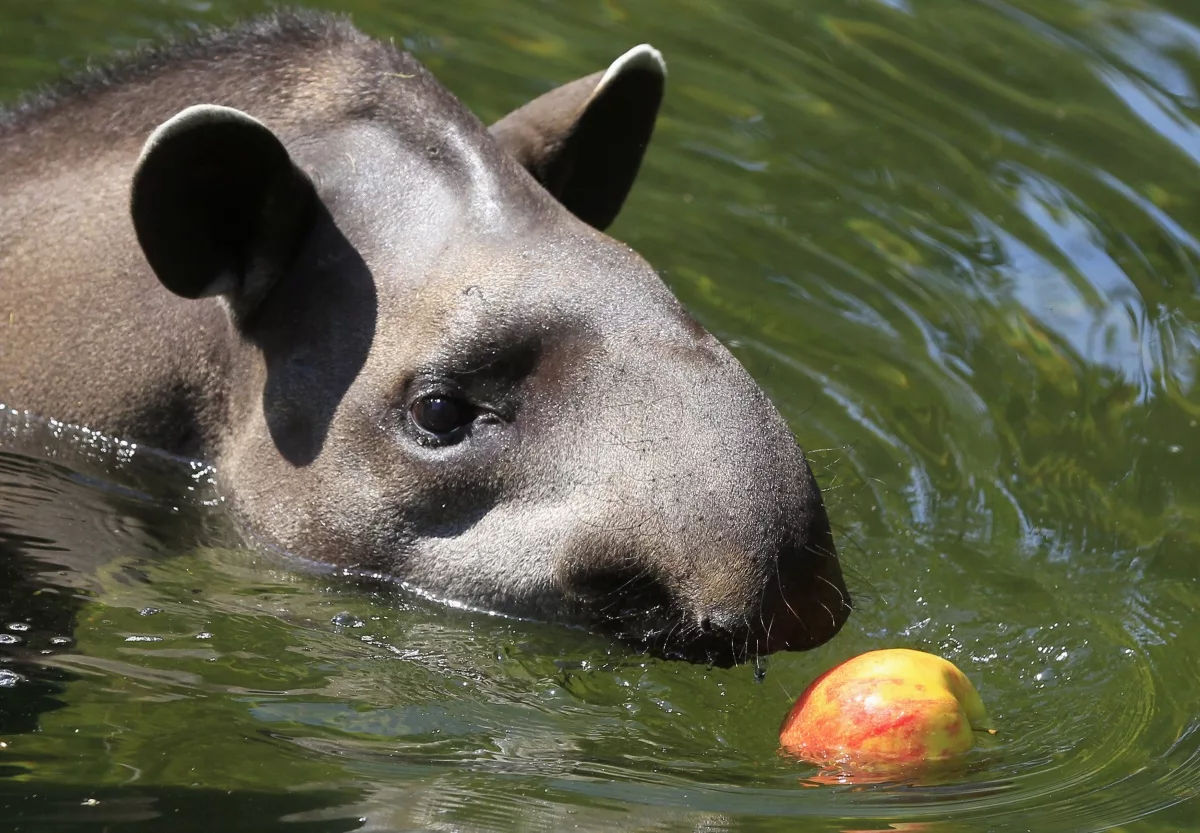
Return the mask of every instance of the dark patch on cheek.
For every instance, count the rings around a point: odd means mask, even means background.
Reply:
[[[507,489],[504,478],[490,469],[494,461],[479,461],[482,466],[472,461],[454,461],[440,464],[435,460],[428,460],[416,465],[411,471],[411,476],[417,478],[420,485],[411,496],[412,500],[407,513],[412,523],[412,531],[419,537],[447,538],[462,535],[488,515],[500,502]]]

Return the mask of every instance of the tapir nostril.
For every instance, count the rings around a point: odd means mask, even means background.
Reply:
[[[678,627],[668,632],[668,640],[657,647],[663,654],[720,665],[730,665],[781,651],[807,650],[825,643],[838,632],[850,612],[850,601],[835,557],[825,554],[832,552],[832,542],[822,542],[818,551],[811,542],[794,542],[779,550],[758,586],[748,576],[745,583],[709,579],[703,590],[710,602],[691,614],[692,628]]]
[[[807,650],[825,643],[838,632],[850,613],[851,603],[836,557],[828,554],[833,552],[831,539],[819,549],[811,544],[786,550],[778,555],[775,579],[766,588],[760,603],[760,615],[754,623],[753,636],[759,643],[763,654],[786,650]]]
[[[799,529],[781,526],[742,549],[700,547],[697,551],[668,558],[657,552],[591,550],[588,542],[573,553],[562,576],[563,586],[585,620],[629,643],[658,656],[728,666],[780,651],[805,651],[827,642],[839,631],[850,611],[850,601],[823,511]]]

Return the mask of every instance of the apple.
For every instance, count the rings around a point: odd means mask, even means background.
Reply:
[[[953,760],[973,748],[976,730],[992,732],[983,702],[971,682],[953,663],[932,654],[910,649],[882,649],[861,654],[822,674],[802,693],[780,727],[780,745],[785,752],[823,766],[874,772],[897,772]]]

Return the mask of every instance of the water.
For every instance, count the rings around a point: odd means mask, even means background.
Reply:
[[[671,72],[664,114],[639,183],[613,233],[643,251],[702,322],[726,341],[777,401],[818,467],[859,607],[841,637],[814,653],[771,657],[760,683],[753,667],[724,670],[648,660],[596,636],[446,609],[385,588],[364,588],[245,549],[225,524],[207,469],[8,413],[0,428],[0,827],[29,830],[306,830],[481,829],[688,830],[1171,830],[1199,827],[1200,753],[1200,390],[1200,7],[1180,0],[807,0],[345,2],[361,27],[407,45],[488,121],[555,84],[600,68],[630,45],[648,40],[665,52]],[[923,648],[953,659],[976,683],[1002,731],[953,778],[919,785],[816,785],[813,769],[779,759],[773,742],[780,718],[806,683],[836,661],[885,644]],[[264,6],[226,0],[8,0],[0,14],[0,96],[9,98],[92,56]]]

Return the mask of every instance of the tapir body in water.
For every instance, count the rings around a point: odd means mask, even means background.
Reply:
[[[523,616],[592,624],[663,655],[723,663],[783,649],[807,649],[833,637],[850,609],[819,488],[788,426],[742,366],[684,310],[644,259],[603,233],[632,187],[664,93],[665,64],[650,46],[634,47],[606,70],[557,88],[487,128],[410,56],[327,14],[282,12],[230,29],[133,55],[33,96],[0,115],[0,384],[0,402],[215,463],[221,488],[245,525],[277,546],[315,560],[391,576],[448,599]]]

